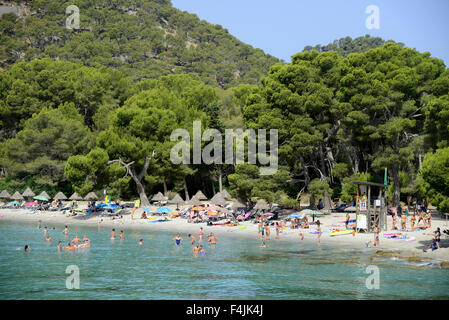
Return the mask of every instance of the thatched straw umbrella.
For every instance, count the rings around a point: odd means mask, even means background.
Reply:
[[[75,192],[69,199],[72,200],[82,200],[84,199]]]
[[[201,190],[197,190],[199,191],[195,194],[194,198],[195,197],[199,200],[207,200],[207,197],[203,194]]]
[[[17,190],[10,198],[10,199],[15,200],[24,200],[24,198]]]
[[[222,196],[226,199],[231,199],[232,197],[226,189],[223,189],[222,193],[221,191]]]
[[[225,204],[226,206],[226,201],[222,195],[220,194],[222,193],[218,193],[210,200],[211,204],[224,206]]]
[[[247,206],[241,202],[237,200],[236,200],[232,202],[231,206],[233,209],[244,208]]]
[[[9,199],[11,198],[11,196],[7,190],[3,190],[0,194],[0,198]]]
[[[31,198],[37,195],[35,194],[28,186],[24,192],[23,192],[22,196],[25,198]]]
[[[67,198],[62,192],[58,192],[54,197],[53,199],[58,200],[67,200]]]
[[[177,205],[177,209],[179,205],[180,204],[184,203],[184,201],[179,194],[176,194],[174,198],[169,202],[173,203]]]
[[[43,196],[48,199],[52,199],[51,198],[46,192],[47,191],[42,191],[40,194],[40,196]]]
[[[91,192],[87,194],[84,198],[84,200],[98,200],[98,196],[93,192]]]
[[[268,210],[269,208],[269,204],[263,199],[259,199],[256,204],[254,208],[254,209],[261,210]]]
[[[199,206],[203,205],[201,201],[194,196],[190,200],[185,202],[187,205],[194,206]]]
[[[166,201],[168,200],[167,197],[166,197],[160,192],[157,193],[157,194],[153,196],[151,200],[154,201],[158,201],[158,202],[162,201]]]

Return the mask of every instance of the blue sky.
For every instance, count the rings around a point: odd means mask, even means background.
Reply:
[[[228,0],[172,0],[173,6],[181,10],[196,14],[201,19],[214,24],[219,24],[228,29],[230,33],[242,41],[283,60],[289,62],[292,55],[303,50],[304,46],[320,44],[324,45],[342,37],[351,36],[352,38],[365,35],[378,36],[386,40],[392,40],[403,43],[422,52],[429,51],[433,56],[442,59],[449,67],[449,0],[367,0]],[[364,11],[370,5],[376,5],[379,9],[379,29],[366,29],[365,22],[370,15]]]

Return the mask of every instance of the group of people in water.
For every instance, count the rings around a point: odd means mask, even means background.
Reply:
[[[77,234],[66,246],[62,247],[62,241],[59,241],[57,248],[58,252],[62,249],[68,251],[76,251],[77,249],[90,248],[90,239],[88,239],[86,235],[84,235],[82,241]],[[192,247],[192,251],[194,256],[203,255],[205,254],[205,250],[203,246],[198,243],[202,242],[204,233],[202,226],[198,233],[199,240],[197,241],[195,236],[191,234],[188,235],[191,241]],[[215,234],[211,232],[207,237],[209,243],[213,246],[216,244],[218,239]],[[49,234],[47,227],[45,225],[44,230],[44,241],[49,242],[53,241]],[[173,239],[176,246],[180,246],[183,239],[178,233]],[[116,232],[113,228],[110,234],[110,239],[113,240],[116,238]],[[62,232],[67,238],[69,234],[68,226],[65,226]],[[124,240],[124,233],[122,229],[119,234],[120,240]],[[30,251],[32,250],[29,245],[25,245],[24,251]],[[140,239],[138,243],[139,245],[143,245],[144,239]],[[38,222],[38,228],[41,229],[41,219]],[[100,227],[100,221],[99,224]]]

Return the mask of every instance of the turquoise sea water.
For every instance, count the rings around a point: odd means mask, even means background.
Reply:
[[[38,229],[35,223],[29,224],[0,221],[0,299],[160,299],[164,300],[187,299],[221,299],[225,300],[254,299],[449,299],[449,271],[438,266],[419,268],[420,263],[410,263],[404,260],[388,258],[376,262],[380,276],[379,289],[367,289],[366,284],[366,268],[374,263],[368,260],[372,252],[361,250],[336,249],[314,244],[289,243],[270,241],[267,248],[259,248],[260,241],[220,238],[215,248],[205,243],[206,255],[201,257],[193,257],[187,234],[183,234],[184,241],[180,247],[175,247],[172,239],[176,234],[159,232],[125,231],[125,241],[109,239],[110,228],[71,227],[68,239],[63,234],[60,225],[54,230],[49,226],[49,233],[54,240],[50,243],[44,241],[43,229]],[[76,252],[58,252],[56,248],[59,239],[65,245],[76,235],[90,237],[92,248]],[[77,265],[80,272],[80,290],[70,290],[66,288],[66,268],[70,265]],[[33,249],[30,253],[22,251],[26,243]],[[138,246],[138,240],[144,238],[144,246]]]

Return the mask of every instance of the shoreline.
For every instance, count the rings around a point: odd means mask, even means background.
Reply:
[[[131,219],[130,215],[124,215],[122,219],[111,220],[107,217],[94,216],[86,219],[82,216],[68,217],[59,212],[43,212],[37,211],[32,215],[28,209],[0,209],[0,221],[9,221],[23,223],[37,223],[40,219],[42,228],[46,224],[52,226],[80,226],[99,227],[98,222],[102,219],[101,228],[113,228],[123,230],[133,230],[157,232],[168,232],[186,234],[190,233],[196,236],[201,226],[205,236],[211,232],[219,237],[249,239],[263,241],[258,239],[257,225],[250,220],[239,224],[246,225],[245,230],[237,227],[219,226],[208,226],[204,223],[188,223],[184,218],[176,218],[169,221],[158,223],[152,223],[147,220],[139,219]],[[449,267],[449,237],[441,236],[441,248],[434,251],[423,252],[422,248],[430,242],[433,236],[433,232],[438,226],[442,231],[449,228],[444,220],[432,219],[432,228],[428,230],[410,232],[406,234],[416,238],[416,241],[408,241],[384,238],[383,234],[393,232],[389,230],[380,232],[380,247],[372,247],[374,235],[358,233],[354,236],[346,235],[331,237],[328,232],[321,235],[321,244],[325,246],[361,250],[368,250],[379,256],[393,256],[416,261],[437,260],[441,262],[441,266]],[[271,229],[270,239],[265,241],[268,247],[270,242],[294,242],[302,245],[299,235],[300,231],[304,233],[304,245],[317,244],[317,235],[308,233],[314,230],[313,225],[311,229],[296,229],[284,228],[277,241],[275,229]],[[318,218],[322,224],[322,231],[329,231],[331,226],[339,223],[345,218],[340,214],[333,214]],[[367,249],[365,243],[371,240],[371,246]]]

